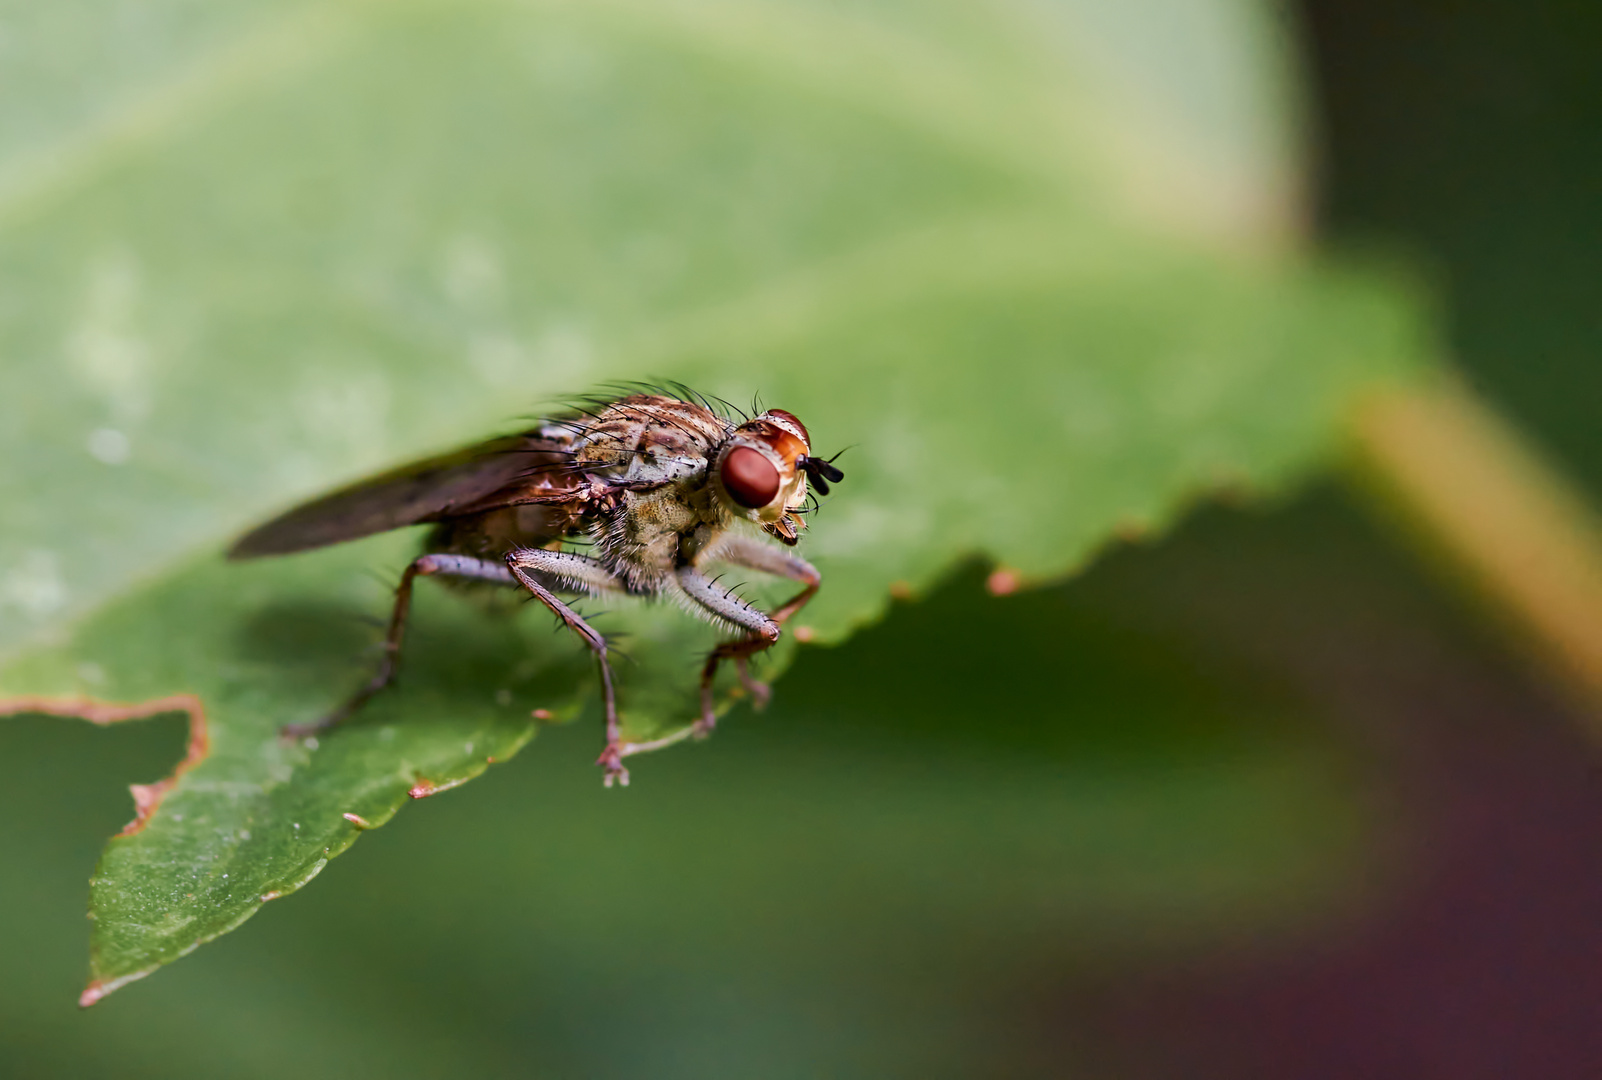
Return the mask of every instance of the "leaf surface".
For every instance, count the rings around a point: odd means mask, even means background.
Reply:
[[[0,109],[0,500],[0,696],[55,705],[197,695],[211,748],[105,856],[93,883],[93,997],[188,952],[299,885],[408,797],[468,780],[533,736],[532,709],[573,717],[593,694],[591,664],[540,614],[422,586],[400,687],[314,749],[281,743],[278,727],[320,714],[355,686],[388,597],[367,571],[398,572],[416,539],[401,534],[261,564],[224,565],[217,554],[233,534],[295,501],[404,459],[487,436],[600,381],[657,376],[795,411],[846,472],[801,549],[823,570],[826,587],[798,621],[815,641],[836,642],[881,614],[892,591],[920,591],[976,553],[1031,581],[1062,576],[1115,536],[1154,531],[1208,490],[1277,490],[1319,465],[1355,395],[1420,371],[1418,334],[1407,297],[1382,276],[1298,251],[1290,82],[1266,12],[1234,3],[807,4],[754,0],[193,5],[144,4],[139,27],[108,35],[96,2],[61,7],[24,28],[87,78],[74,83],[43,67],[14,70]],[[622,709],[636,738],[676,731],[693,715],[695,674],[712,632],[672,609],[645,607],[598,617],[633,660],[620,669]],[[764,666],[777,676],[793,646],[788,640]]]

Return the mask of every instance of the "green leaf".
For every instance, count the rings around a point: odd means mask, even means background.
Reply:
[[[846,479],[815,518],[804,551],[824,572],[825,588],[799,621],[817,641],[838,641],[881,614],[892,590],[924,590],[961,559],[983,553],[1029,581],[1064,575],[1116,535],[1160,528],[1200,493],[1281,488],[1321,463],[1355,394],[1417,372],[1421,353],[1408,300],[1385,278],[1298,252],[1288,79],[1267,11],[1234,3],[809,4],[752,0],[194,5],[168,0],[112,33],[100,3],[33,13],[24,29],[57,63],[11,70],[0,106],[0,444],[11,467],[0,478],[0,691],[14,711],[197,694],[210,747],[135,830],[112,841],[95,876],[91,999],[240,924],[267,899],[289,893],[413,794],[468,780],[533,736],[533,708],[570,718],[593,694],[591,665],[546,619],[422,586],[400,685],[315,749],[280,743],[278,727],[325,712],[360,679],[386,591],[366,570],[398,571],[415,539],[398,535],[260,565],[223,565],[216,554],[229,536],[281,506],[406,457],[475,440],[594,382],[663,375],[739,401],[754,393],[803,417],[822,453],[847,445]],[[634,737],[675,732],[693,715],[696,671],[712,633],[675,610],[609,612],[599,626],[623,639],[620,700]],[[765,666],[780,673],[789,642]]]

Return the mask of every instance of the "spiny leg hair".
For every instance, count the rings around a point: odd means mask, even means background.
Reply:
[[[779,639],[781,625],[803,607],[817,591],[822,580],[816,569],[803,560],[763,542],[745,537],[731,537],[705,553],[701,563],[715,562],[761,571],[803,583],[804,589],[769,616],[709,579],[698,569],[689,567],[678,570],[678,579],[687,596],[716,617],[750,631],[747,637],[717,646],[708,656],[701,678],[701,718],[695,723],[695,735],[704,738],[716,725],[713,688],[718,665],[727,658],[734,661],[741,683],[752,696],[755,707],[764,707],[772,695],[769,686],[750,677],[747,658],[772,646]]]

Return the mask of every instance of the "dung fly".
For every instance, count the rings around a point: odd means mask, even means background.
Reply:
[[[807,428],[790,412],[772,408],[750,418],[722,402],[676,387],[629,388],[618,396],[593,398],[528,430],[404,466],[298,506],[240,538],[228,554],[237,559],[297,552],[419,523],[433,524],[422,552],[400,576],[380,667],[347,702],[317,722],[284,729],[291,735],[308,735],[344,721],[393,680],[415,579],[421,574],[487,582],[527,590],[579,636],[598,661],[607,743],[599,759],[607,784],[629,782],[622,758],[655,745],[623,742],[606,640],[560,597],[583,595],[665,596],[735,636],[711,651],[700,673],[700,716],[691,731],[704,736],[715,724],[713,681],[721,661],[733,661],[743,685],[761,702],[768,693],[747,671],[747,659],[778,641],[782,625],[816,593],[821,577],[811,564],[759,538],[756,528],[789,547],[796,544],[811,486],[821,495],[843,476],[829,461],[812,456]],[[708,575],[712,563],[748,568],[799,582],[802,591],[771,613],[763,612]],[[566,550],[570,541],[589,542],[585,551]]]

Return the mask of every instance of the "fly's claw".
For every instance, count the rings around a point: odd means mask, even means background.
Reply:
[[[630,780],[629,772],[622,764],[622,749],[619,743],[609,743],[595,763],[604,768],[603,785],[610,789],[616,782],[619,786],[628,787]]]
[[[744,687],[752,699],[751,704],[753,709],[760,712],[768,706],[772,699],[772,691],[770,686],[766,683],[752,679],[743,681]]]
[[[749,673],[747,661],[743,656],[736,660],[737,673],[741,684],[752,699],[752,708],[757,711],[763,711],[772,700],[772,689],[767,683],[757,680]]]

